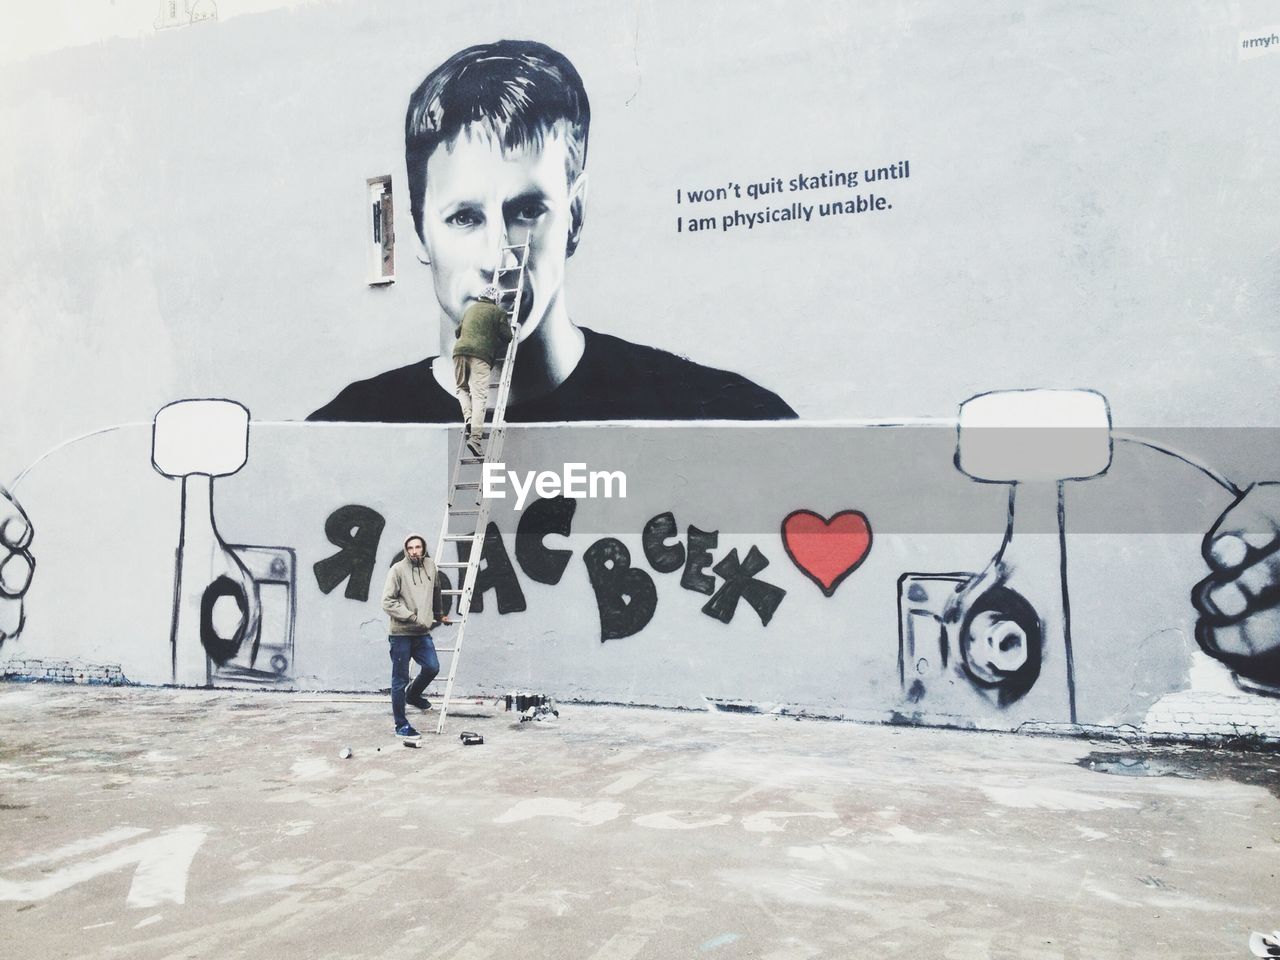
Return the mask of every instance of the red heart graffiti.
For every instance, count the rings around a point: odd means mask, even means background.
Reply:
[[[813,511],[795,510],[784,518],[781,527],[784,548],[795,565],[821,588],[826,597],[832,596],[842,581],[858,568],[869,553],[872,543],[872,530],[864,513],[853,510],[842,510],[828,520]]]

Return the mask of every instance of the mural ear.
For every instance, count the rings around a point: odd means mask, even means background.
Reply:
[[[415,255],[418,261],[425,265],[430,265],[431,261],[429,251],[419,235],[415,230],[413,233],[413,246]]]
[[[577,248],[580,238],[585,215],[585,202],[587,190],[587,174],[585,171],[580,174],[570,190],[570,223],[567,241],[566,256],[572,256]]]

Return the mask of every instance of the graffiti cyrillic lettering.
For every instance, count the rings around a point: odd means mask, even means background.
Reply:
[[[665,543],[667,539],[678,536],[678,529],[673,513],[669,511],[652,518],[646,525],[642,534],[642,544],[647,561],[658,573],[670,573],[680,568],[685,562],[685,546],[677,540],[674,544],[669,545]]]
[[[701,572],[711,564],[713,559],[709,551],[718,545],[718,531],[705,532],[690,524],[687,535],[688,549],[686,564],[681,579],[681,586],[692,591],[712,595],[715,589],[715,578]]]
[[[358,504],[348,504],[332,512],[325,522],[325,534],[329,541],[340,548],[339,552],[314,564],[312,569],[321,592],[327,595],[344,580],[348,580],[344,595],[350,599],[364,601],[368,600],[371,577],[375,567],[377,550],[385,524],[385,518],[375,510]]]
[[[592,545],[584,554],[583,558],[598,606],[602,642],[631,636],[643,629],[650,621],[656,609],[657,594],[653,579],[643,570],[631,567],[629,550],[616,538],[604,538]]]
[[[744,561],[739,561],[737,549],[732,549],[727,556],[714,566],[714,571],[724,579],[722,586],[702,608],[702,612],[726,624],[732,621],[739,599],[744,598],[759,615],[762,625],[767,625],[786,593],[784,589],[754,578],[755,574],[766,568],[770,563],[753,544]]]
[[[725,624],[732,623],[739,601],[745,599],[767,626],[787,591],[755,577],[770,563],[757,547],[751,546],[744,560],[735,548],[717,563],[712,553],[719,545],[719,530],[706,531],[690,524],[682,540],[673,510],[653,516],[640,533],[645,560],[654,571],[665,574],[681,570],[681,588],[710,597],[701,612]],[[497,523],[488,522],[470,610],[484,612],[484,594],[493,590],[499,615],[526,611],[527,602],[516,567],[537,584],[560,585],[575,551],[548,546],[544,541],[551,534],[570,537],[577,505],[573,497],[542,497],[529,504],[516,525],[514,565]],[[582,554],[598,610],[602,642],[632,636],[643,630],[654,617],[658,600],[655,581],[647,571],[632,566],[630,550],[615,537],[603,537]],[[356,503],[336,509],[325,522],[326,537],[341,550],[313,566],[319,588],[327,595],[346,579],[346,597],[367,602],[378,544],[386,522],[378,512]],[[457,542],[457,558],[465,563],[470,553],[471,542]],[[206,647],[229,643],[237,638],[206,636]],[[441,570],[442,589],[450,589],[448,576]],[[447,609],[456,606],[446,598]]]
[[[515,546],[516,559],[523,572],[536,582],[552,585],[558,584],[573,554],[572,550],[548,548],[543,541],[548,534],[569,535],[577,504],[575,499],[560,496],[534,501],[523,513],[517,527]]]
[[[524,611],[527,607],[525,597],[497,524],[491,521],[486,528],[481,560],[481,566],[477,574],[470,608],[471,612],[483,612],[483,594],[491,589],[495,591],[498,614]],[[459,561],[466,562],[470,556],[471,543],[457,542]]]

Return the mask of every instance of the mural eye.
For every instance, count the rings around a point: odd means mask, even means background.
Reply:
[[[537,220],[545,213],[547,208],[543,202],[530,200],[519,203],[512,211],[511,217],[514,222],[522,224],[528,224]]]
[[[465,228],[477,226],[483,223],[483,218],[477,211],[465,208],[459,210],[447,217],[445,222],[451,226]]]

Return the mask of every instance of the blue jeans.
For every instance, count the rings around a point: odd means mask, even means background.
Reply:
[[[412,636],[389,635],[392,668],[391,697],[394,721],[397,727],[407,724],[405,711],[406,701],[406,686],[410,685],[408,695],[414,699],[422,697],[428,684],[439,674],[440,666],[432,638],[428,635]],[[411,659],[417,662],[421,668],[413,683],[409,685],[409,663]]]

